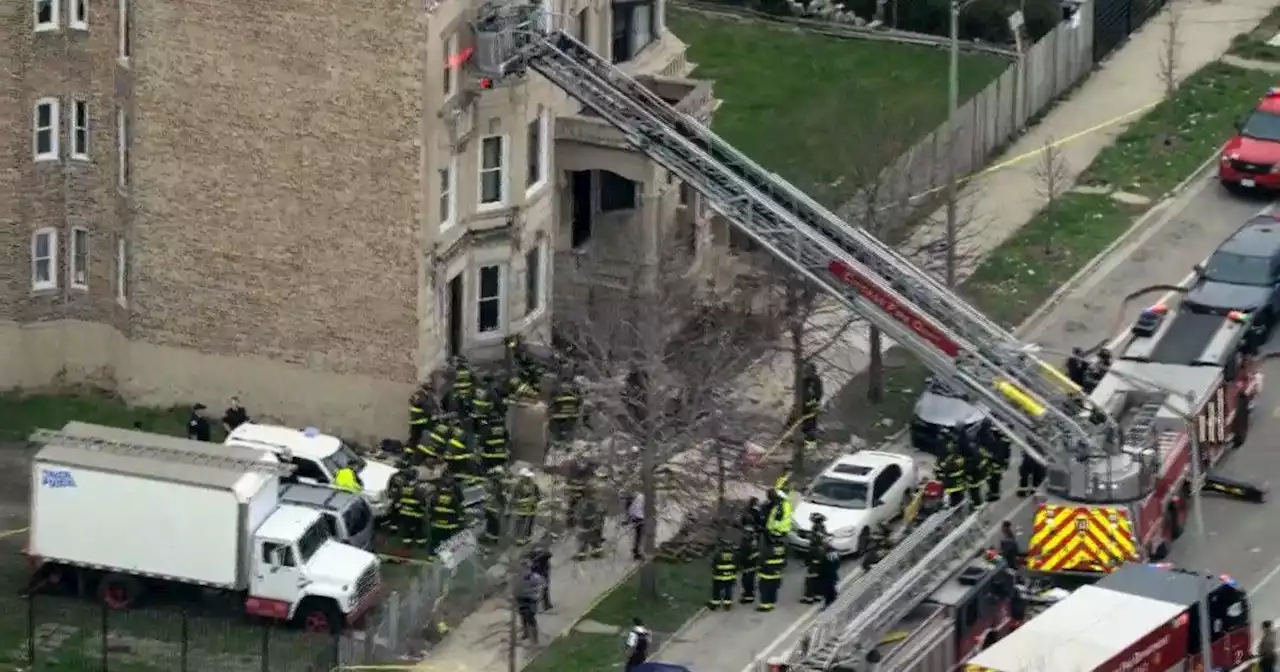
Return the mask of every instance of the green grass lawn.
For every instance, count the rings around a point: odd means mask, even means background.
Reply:
[[[1156,107],[1128,128],[1113,145],[1103,150],[1085,173],[1087,183],[1108,185],[1156,199],[1183,180],[1229,136],[1232,122],[1273,82],[1273,75],[1214,63],[1187,79],[1174,98]],[[1043,211],[988,256],[961,286],[961,293],[993,319],[1010,329],[1022,323],[1059,287],[1131,226],[1145,208],[1124,205],[1105,195],[1068,193],[1058,199],[1052,211]],[[904,428],[929,371],[907,353],[894,349],[886,357],[885,394],[881,403],[871,403],[866,397],[869,381],[866,372],[859,374],[831,405],[844,427],[873,444]]]
[[[1108,186],[1158,199],[1183,179],[1231,136],[1235,123],[1249,111],[1268,88],[1276,84],[1276,74],[1243,69],[1220,63],[1212,63],[1185,80],[1176,96],[1161,103],[1129,127],[1112,146],[1103,151],[1084,174],[1082,183]]]
[[[686,563],[653,562],[660,596],[656,599],[647,599],[642,591],[639,571],[620,585],[584,617],[601,624],[618,627],[622,633],[630,626],[632,617],[640,616],[656,638],[650,649],[656,651],[667,637],[671,636],[701,609],[709,598],[710,582],[710,567],[706,559],[695,559]],[[621,634],[596,634],[576,631],[555,640],[524,668],[524,672],[564,672],[582,670],[607,670],[617,665],[623,641]]]
[[[1280,47],[1275,47],[1265,43],[1280,32],[1280,8],[1276,8],[1252,31],[1236,36],[1233,41],[1230,53],[1237,56],[1254,60],[1280,62]]]
[[[780,174],[822,202],[839,206],[852,194],[856,185],[846,183],[859,171],[853,166],[880,166],[898,157],[946,119],[948,56],[943,50],[884,42],[849,40],[806,34],[768,24],[707,17],[697,13],[671,9],[666,17],[671,30],[688,45],[688,61],[698,64],[693,76],[715,80],[715,95],[725,101],[713,119],[713,129],[755,161]],[[1010,66],[1006,59],[986,55],[965,55],[961,63],[962,100],[974,95]]]

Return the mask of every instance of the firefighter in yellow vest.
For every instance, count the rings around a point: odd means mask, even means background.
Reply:
[[[729,610],[733,603],[733,590],[738,577],[738,569],[736,554],[734,550],[727,540],[721,538],[718,542],[716,549],[712,555],[712,594],[707,607],[712,610],[720,609]]]
[[[362,492],[363,487],[357,474],[351,467],[342,467],[335,472],[334,479],[334,486],[338,488],[349,492],[356,493]]]
[[[769,505],[765,525],[767,536],[781,544],[791,530],[793,506],[788,495],[780,489],[775,488],[769,492]]]
[[[942,483],[949,506],[957,506],[963,501],[968,488],[966,468],[966,462],[953,437],[948,435],[943,438],[945,453],[941,460],[937,463],[937,476]]]
[[[463,500],[461,488],[451,474],[446,473],[438,482],[436,490],[431,496],[428,513],[430,524],[428,555],[434,560],[438,549],[458,532],[463,520]]]

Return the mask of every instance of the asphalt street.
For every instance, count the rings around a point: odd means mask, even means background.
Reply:
[[[1041,345],[1049,360],[1062,360],[1073,345],[1091,346],[1114,336],[1144,305],[1123,306],[1123,296],[1147,285],[1179,283],[1233,228],[1268,206],[1268,201],[1228,195],[1208,176],[1165,207],[1158,222],[1114,252],[1103,263],[1031,331],[1028,339]],[[788,568],[778,609],[766,615],[740,606],[729,612],[708,613],[693,623],[660,651],[655,659],[688,666],[696,672],[748,672],[757,663],[789,650],[812,624],[819,610],[799,603],[804,569],[795,561]],[[1271,582],[1280,572],[1280,529],[1268,533],[1269,509],[1277,504],[1252,505],[1206,496],[1204,506],[1207,543],[1196,543],[1194,525],[1175,550],[1174,562],[1231,574],[1246,586],[1259,586],[1255,607],[1260,618],[1280,614],[1280,581]],[[1280,450],[1272,446],[1280,421],[1280,363],[1277,359],[1264,370],[1277,384],[1266,386],[1259,401],[1249,442],[1231,457],[1224,473],[1280,483]],[[1031,511],[1025,500],[1007,497],[998,504],[1019,529],[1029,530]],[[842,586],[852,583],[861,572],[847,563]],[[1006,475],[1005,492],[1013,490],[1012,473]],[[903,444],[895,450],[910,451]]]

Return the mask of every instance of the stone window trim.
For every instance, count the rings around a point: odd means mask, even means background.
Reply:
[[[476,320],[475,324],[477,337],[483,339],[499,338],[503,335],[506,310],[507,289],[505,285],[509,266],[505,262],[480,264],[476,269],[475,296]]]
[[[88,30],[88,4],[89,0],[67,0],[68,2],[70,15],[69,20],[69,28],[83,31]]]
[[[132,37],[131,33],[132,27],[130,17],[130,0],[117,0],[117,60],[123,67],[129,67],[132,56]]]
[[[438,179],[439,199],[438,203],[440,223],[440,231],[445,231],[453,227],[458,221],[457,194],[458,162],[457,155],[451,153],[443,168],[438,169]]]
[[[530,197],[540,191],[549,183],[550,163],[550,121],[551,115],[546,107],[538,106],[536,116],[529,123],[527,129],[527,138],[526,157],[527,163],[526,198]]]
[[[477,145],[478,149],[477,164],[478,199],[479,203],[477,211],[490,211],[504,208],[508,203],[507,168],[509,164],[510,143],[507,135],[495,134],[482,137]]]
[[[44,32],[57,31],[60,26],[60,0],[33,0],[32,4],[33,18],[33,32]]]
[[[540,237],[536,243],[525,252],[525,313],[524,320],[527,324],[540,318],[545,311],[547,304],[547,286],[550,262],[548,258],[549,245],[546,237]]]
[[[90,269],[90,233],[88,229],[81,227],[72,227],[69,244],[70,250],[68,257],[68,283],[71,288],[79,290],[87,290],[89,285]]]
[[[71,143],[70,150],[70,157],[75,160],[82,161],[88,161],[90,157],[89,153],[90,123],[89,106],[87,101],[80,99],[75,99],[72,104],[70,124],[70,139]]]
[[[127,306],[128,294],[128,283],[130,272],[130,262],[128,240],[121,235],[116,242],[115,276],[116,288],[116,299],[118,304],[123,307]]]
[[[59,144],[60,126],[59,111],[59,102],[57,98],[41,98],[36,101],[33,107],[33,157],[35,161],[56,161],[60,158]]]
[[[57,264],[58,232],[54,227],[40,228],[32,233],[30,245],[31,275],[31,288],[33,292],[38,292],[56,290],[58,286],[57,279]]]
[[[130,150],[132,130],[132,125],[127,111],[122,107],[117,107],[116,112],[116,147],[117,169],[116,182],[117,188],[121,193],[125,193],[130,185],[131,179],[131,163]]]
[[[442,75],[442,86],[443,100],[448,101],[459,91],[459,75],[460,65],[455,62],[459,52],[459,37],[457,32],[452,32],[443,40],[444,69]]]

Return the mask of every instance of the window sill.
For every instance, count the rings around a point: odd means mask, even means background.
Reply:
[[[500,342],[505,338],[505,334],[503,330],[499,328],[492,331],[482,332],[477,331],[473,333],[473,338],[476,343],[487,345]]]
[[[128,302],[127,298],[117,296],[115,301],[118,306],[123,309],[128,309]]]
[[[488,213],[499,212],[509,207],[505,199],[501,200],[501,201],[489,203],[479,203],[476,208],[475,213]]]
[[[74,161],[83,163],[87,163],[91,162],[91,157],[86,154],[78,154],[74,153],[69,157]]]
[[[87,292],[89,288],[87,284],[77,284],[73,283],[69,285],[70,290],[80,292]]]
[[[56,32],[59,28],[57,24],[53,23],[54,24],[38,24],[33,28],[33,32],[38,33]]]
[[[36,296],[43,295],[50,295],[56,293],[58,288],[56,284],[33,284],[31,287],[31,294]]]
[[[118,56],[116,60],[117,64],[126,69],[131,69],[131,58],[124,56]]]
[[[69,26],[71,30],[87,32],[89,28],[87,22],[71,22]]]
[[[33,158],[33,162],[42,163],[56,162],[59,160],[59,156],[56,154],[48,154],[44,155],[36,154]]]

